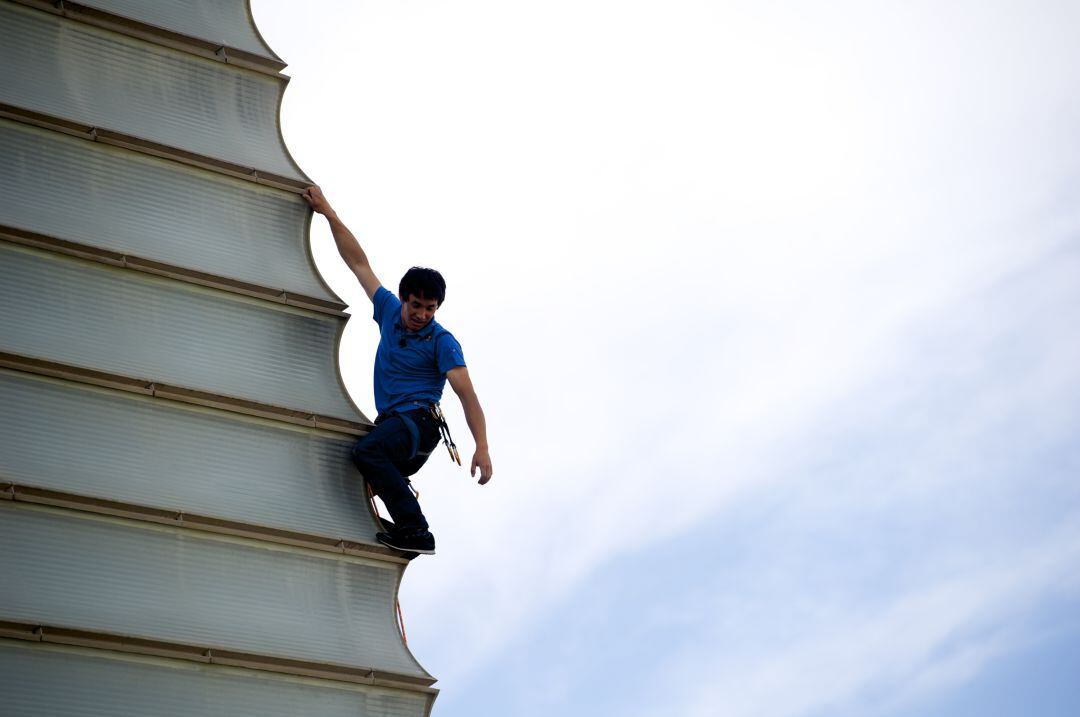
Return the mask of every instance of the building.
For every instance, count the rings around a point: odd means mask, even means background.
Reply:
[[[396,594],[407,560],[374,542],[378,521],[346,450],[370,424],[346,395],[335,361],[346,308],[317,275],[306,240],[311,214],[298,194],[308,182],[281,141],[277,110],[287,82],[282,63],[260,38],[245,0],[86,0],[82,3],[0,0],[0,498],[0,668],[5,676],[4,715],[294,715],[399,717],[430,714],[435,681],[410,654],[397,623]]]

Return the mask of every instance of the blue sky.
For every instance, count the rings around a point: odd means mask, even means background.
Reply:
[[[483,488],[437,455],[418,481],[440,552],[409,567],[401,592],[411,648],[442,688],[434,715],[854,715],[1072,715],[1080,711],[1080,335],[1075,329],[1080,297],[1080,55],[1074,39],[1080,6],[1051,2],[602,2],[321,2],[305,4],[252,0],[256,21],[293,76],[282,109],[284,139],[301,167],[322,185],[389,285],[413,262],[441,268],[450,288],[438,318],[460,338],[489,421],[496,478]],[[356,312],[342,345],[342,372],[360,407],[370,412],[374,333],[365,299],[336,258],[322,223],[311,235],[320,271]],[[460,409],[447,401],[458,444],[472,451]]]

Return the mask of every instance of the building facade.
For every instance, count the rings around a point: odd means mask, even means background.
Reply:
[[[0,0],[0,499],[0,669],[6,677],[4,715],[294,715],[398,717],[430,714],[435,682],[410,653],[397,623],[396,595],[407,559],[373,540],[379,524],[347,449],[370,425],[347,396],[336,363],[346,309],[315,271],[308,244],[309,211],[299,194],[308,183],[281,140],[277,111],[287,82],[282,63],[259,37],[246,0],[86,0],[82,3]]]

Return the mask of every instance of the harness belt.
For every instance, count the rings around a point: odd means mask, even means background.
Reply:
[[[396,417],[400,417],[412,436],[414,443],[418,448],[418,435],[416,426],[408,415],[425,411],[433,418],[438,426],[442,440],[448,451],[451,461],[460,466],[462,465],[459,453],[456,444],[453,440],[446,420],[439,403],[432,403],[424,407],[413,408],[403,411],[391,410],[378,416],[373,423],[377,425],[388,419]],[[430,455],[431,451],[425,452],[417,450],[416,455]]]

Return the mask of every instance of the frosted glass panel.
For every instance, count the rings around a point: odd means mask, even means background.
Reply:
[[[374,527],[360,475],[349,459],[350,440],[303,428],[279,427],[225,412],[189,408],[157,399],[0,371],[0,477],[14,483],[222,518],[351,541],[374,543]]]
[[[175,0],[81,0],[82,4],[194,37],[243,50],[269,59],[277,59],[260,38],[250,20],[247,11],[247,3],[243,0],[186,0],[182,3]]]
[[[278,78],[158,46],[46,13],[0,2],[0,66],[5,67],[5,79],[0,85],[0,101],[76,121],[120,132],[250,167],[297,179],[304,179],[287,155],[278,133],[278,103],[285,84]]]
[[[0,604],[5,619],[173,641],[207,647],[382,670],[421,677],[426,675],[407,651],[395,627],[394,598],[401,567],[394,564],[361,564],[342,557],[305,551],[286,551],[209,537],[186,530],[157,528],[130,521],[106,521],[69,511],[41,511],[6,502],[0,505]]]
[[[252,674],[210,666],[161,661],[142,661],[102,652],[94,655],[79,651],[0,639],[0,671],[5,677],[2,713],[7,717],[190,717],[198,716],[231,717],[419,717],[424,714],[431,696],[366,686],[344,687],[329,681],[295,680],[264,673]]]
[[[307,254],[305,234],[306,206],[298,195],[241,180],[11,122],[0,121],[0,224],[273,288],[329,300],[336,299],[319,281]]]
[[[343,318],[297,310],[266,301],[251,300],[118,268],[0,244],[0,350],[277,405],[298,410],[356,420],[361,418],[347,399],[336,373],[337,333]]]

